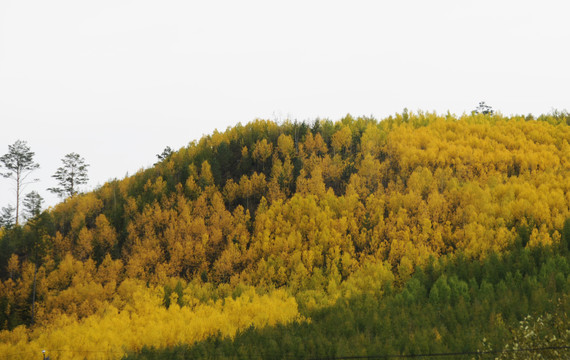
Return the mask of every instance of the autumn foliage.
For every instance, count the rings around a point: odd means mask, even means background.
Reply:
[[[18,352],[21,347],[63,349],[70,345],[68,334],[82,334],[73,345],[84,352],[77,358],[87,357],[91,345],[102,344],[111,359],[146,345],[161,347],[198,341],[218,332],[233,337],[238,330],[303,320],[298,311],[298,300],[306,310],[334,305],[336,299],[369,292],[381,293],[384,285],[403,286],[418,268],[437,258],[457,254],[477,260],[515,248],[565,246],[565,225],[570,217],[570,127],[566,116],[551,115],[538,118],[474,115],[458,117],[405,112],[381,121],[348,116],[337,122],[318,120],[312,123],[257,121],[216,132],[169,155],[157,165],[121,180],[111,181],[92,192],[70,198],[19,227],[0,230],[0,303],[1,353]],[[67,359],[71,353],[63,352],[53,358]]]

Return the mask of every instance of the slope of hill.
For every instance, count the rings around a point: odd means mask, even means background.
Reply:
[[[176,152],[154,166],[122,180],[111,181],[95,191],[70,198],[20,227],[0,230],[0,328],[0,353],[11,353],[23,349],[60,349],[59,358],[82,358],[100,344],[107,346],[105,356],[113,359],[146,346],[164,347],[206,340],[216,334],[233,338],[253,325],[257,329],[278,324],[286,327],[321,326],[310,318],[321,311],[372,296],[379,306],[403,306],[407,289],[422,288],[411,301],[421,310],[423,295],[435,306],[445,303],[454,308],[464,295],[440,298],[432,292],[471,293],[467,305],[477,300],[485,281],[492,286],[492,297],[477,323],[487,321],[509,307],[499,301],[508,294],[497,289],[501,280],[510,289],[535,277],[536,288],[563,299],[561,307],[567,306],[568,276],[567,254],[570,243],[570,129],[568,115],[556,114],[535,119],[480,115],[457,117],[404,113],[382,120],[347,117],[337,122],[320,120],[311,123],[256,121],[212,134]],[[511,325],[529,312],[558,310],[530,293],[512,293],[511,300],[527,298],[527,306],[507,319]],[[492,279],[443,264],[460,262],[475,267],[496,258],[496,275]],[[427,279],[420,276],[429,265],[440,268]],[[529,268],[517,268],[521,256],[534,265]],[[520,256],[509,265],[501,265],[510,253]],[[391,350],[410,354],[410,347]],[[443,349],[454,349],[448,338]],[[70,340],[78,332],[82,340]],[[546,262],[554,264],[540,272]],[[521,279],[508,280],[508,273]]]

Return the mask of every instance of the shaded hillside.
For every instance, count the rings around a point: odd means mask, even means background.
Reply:
[[[340,299],[331,306],[309,312],[311,321],[263,328],[250,328],[231,337],[220,335],[192,344],[177,345],[165,348],[149,346],[128,356],[129,360],[174,359],[291,359],[378,358],[403,357],[418,358],[420,354],[432,354],[453,353],[453,356],[428,356],[433,359],[530,359],[567,359],[570,355],[570,323],[568,317],[570,309],[570,265],[568,253],[563,255],[536,248],[514,250],[500,257],[492,255],[481,262],[458,257],[451,260],[445,257],[430,262],[423,268],[419,268],[400,290],[384,287],[384,293],[380,295],[380,289]],[[513,351],[513,347],[520,349],[548,348],[542,350],[499,353],[503,350]],[[477,350],[492,353],[476,355]]]

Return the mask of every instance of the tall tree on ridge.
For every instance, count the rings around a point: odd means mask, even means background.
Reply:
[[[8,171],[0,173],[3,177],[13,179],[16,183],[16,207],[15,222],[17,226],[19,223],[20,196],[26,185],[32,182],[38,181],[38,179],[29,180],[27,181],[28,176],[35,170],[39,168],[39,164],[35,163],[33,159],[34,155],[30,148],[25,141],[18,140],[13,144],[8,146],[9,150],[8,153],[0,157],[0,161]]]
[[[478,107],[472,112],[475,114],[494,115],[494,111],[491,106],[487,105],[484,101],[480,101]]]
[[[154,165],[159,164],[157,163],[165,160],[172,155],[173,151],[168,145],[163,151],[161,154],[157,154],[158,162]]]
[[[59,187],[52,188],[48,188],[48,191],[52,192],[63,198],[66,197],[72,197],[78,193],[78,186],[88,182],[87,168],[90,164],[85,164],[85,160],[78,153],[68,153],[62,160],[63,166],[57,169],[56,173],[52,177],[58,180]]]

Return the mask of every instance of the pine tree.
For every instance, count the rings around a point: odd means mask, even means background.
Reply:
[[[168,145],[163,151],[161,154],[157,154],[158,162],[153,165],[156,165],[170,157],[173,153],[173,151]]]
[[[491,106],[487,105],[483,100],[481,103],[480,101],[478,106],[473,112],[476,114],[493,115],[494,113],[494,111]]]
[[[20,196],[26,185],[32,182],[38,181],[37,179],[27,180],[28,176],[35,170],[39,168],[39,164],[35,163],[33,159],[34,154],[25,141],[18,140],[13,144],[8,146],[9,150],[8,153],[0,157],[0,161],[8,171],[0,173],[3,177],[13,179],[16,183],[16,206],[15,222],[17,226],[19,222]]]
[[[59,187],[49,188],[48,191],[58,194],[61,197],[72,197],[78,193],[78,186],[88,182],[87,168],[90,164],[85,164],[85,160],[78,153],[68,153],[62,160],[64,165],[57,169],[56,173],[52,177],[58,180]]]
[[[9,205],[7,207],[3,207],[0,214],[0,227],[9,228],[14,225],[15,218],[14,213],[15,209],[13,206]]]
[[[28,220],[37,216],[40,214],[42,206],[44,199],[40,196],[38,192],[32,191],[25,196],[23,201],[24,211],[24,216],[26,220]]]

